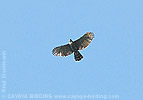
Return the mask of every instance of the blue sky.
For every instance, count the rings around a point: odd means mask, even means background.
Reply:
[[[6,50],[6,72],[7,76],[6,81],[6,94],[31,93],[39,93],[62,94],[105,94],[103,95],[117,94],[121,97],[117,100],[139,100],[143,99],[142,92],[143,94],[143,81],[142,77],[143,65],[143,28],[143,2],[140,0],[40,0],[14,0],[4,1],[0,1],[0,46],[1,60],[2,58],[2,52]],[[85,33],[90,31],[95,33],[95,37],[89,47],[79,52],[85,57],[81,62],[75,62],[73,58],[73,54],[65,58],[52,56],[52,48],[68,43],[70,38],[73,40],[77,39]],[[2,60],[1,65],[2,67]]]

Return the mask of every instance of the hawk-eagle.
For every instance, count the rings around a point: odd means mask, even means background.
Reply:
[[[72,41],[70,38],[69,44],[64,45],[60,46],[57,47],[53,49],[52,53],[54,53],[52,54],[56,56],[60,56],[64,57],[69,55],[73,53],[74,51],[74,55],[75,61],[80,61],[83,57],[78,50],[81,50],[87,47],[91,42],[94,37],[94,36],[93,32],[88,32],[86,33],[80,38],[75,41]]]

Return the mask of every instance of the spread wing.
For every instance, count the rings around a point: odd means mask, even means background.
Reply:
[[[61,46],[60,46],[53,49],[52,53],[54,54],[52,55],[59,56],[63,56],[64,57],[69,55],[73,53],[73,52],[69,44]]]
[[[91,42],[94,37],[94,34],[92,32],[88,32],[86,33],[85,33],[82,37],[72,43],[76,46],[76,48],[79,50],[81,50],[87,47]]]

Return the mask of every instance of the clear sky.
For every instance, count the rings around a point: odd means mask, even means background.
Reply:
[[[4,50],[6,53],[6,92],[2,94],[27,94],[34,93],[45,94],[82,95],[88,95],[86,94],[94,95],[98,94],[109,95],[116,94],[120,96],[118,100],[142,100],[143,86],[143,0],[0,0],[0,48],[1,70],[2,68],[2,57]],[[65,58],[53,56],[52,51],[53,48],[68,43],[70,38],[74,41],[87,32],[95,32],[95,37],[90,45],[84,50],[80,51],[84,58],[81,62],[75,62],[73,58],[73,54]],[[16,99],[9,96],[4,99]]]

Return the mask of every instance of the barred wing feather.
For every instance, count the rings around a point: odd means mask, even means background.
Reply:
[[[94,34],[92,32],[89,32],[85,33],[82,37],[77,40],[73,42],[73,46],[74,44],[78,50],[81,50],[87,47],[91,42],[94,37]]]
[[[69,55],[73,53],[73,50],[72,52],[71,48],[69,44],[61,46],[60,46],[53,49],[52,53],[54,54],[52,55],[59,56],[63,56],[64,57]]]

